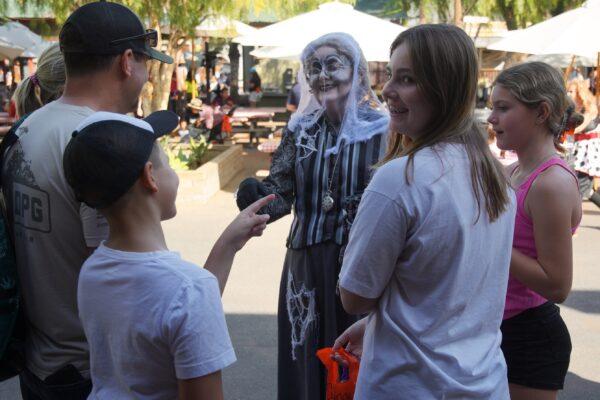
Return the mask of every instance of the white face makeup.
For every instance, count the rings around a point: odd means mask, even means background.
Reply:
[[[313,139],[311,133],[314,126],[324,118],[336,128],[338,135],[336,142],[327,151],[327,155],[336,154],[342,146],[366,140],[379,133],[388,131],[389,119],[386,111],[370,88],[368,66],[358,43],[348,34],[338,32],[324,35],[309,43],[302,52],[300,59],[302,66],[298,79],[301,95],[297,111],[291,117],[287,127],[292,131],[298,131],[297,142],[299,146]],[[313,146],[306,146],[307,153],[314,151]]]
[[[322,46],[315,51],[305,62],[305,69],[307,80],[311,90],[321,105],[326,107],[338,104],[348,96],[352,83],[352,63],[348,57],[332,47]]]

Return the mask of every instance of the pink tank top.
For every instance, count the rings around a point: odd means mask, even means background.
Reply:
[[[533,223],[525,211],[525,200],[532,184],[541,173],[553,165],[559,165],[569,172],[577,181],[575,174],[561,158],[552,158],[539,166],[516,190],[517,206],[514,235],[513,240],[513,247],[529,257],[537,259],[537,253],[534,236]],[[509,275],[509,279],[504,314],[503,319],[510,318],[528,309],[536,307],[546,302],[547,299],[527,287],[511,275]],[[577,228],[577,226],[571,230],[573,234]]]

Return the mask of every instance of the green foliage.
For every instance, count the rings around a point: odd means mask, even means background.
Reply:
[[[176,171],[189,170],[188,164],[189,158],[180,147],[176,153],[174,149],[167,149],[166,151],[169,161],[169,165]]]
[[[580,6],[584,0],[497,0],[491,1],[488,5],[488,10],[492,13],[498,14],[504,18],[509,29],[525,28],[531,24],[537,23],[566,11]]]
[[[239,17],[243,19],[251,13],[256,15],[266,10],[275,14],[278,18],[283,19],[291,17],[295,15],[316,9],[321,4],[332,0],[252,0],[250,1],[237,1],[237,5],[239,12]],[[355,4],[357,0],[337,0],[343,3]]]
[[[204,156],[208,149],[209,145],[206,140],[204,136],[199,136],[201,137],[197,141],[190,137],[190,153],[188,157],[188,161],[187,165],[189,169],[196,169],[201,165],[203,156]]]
[[[189,158],[184,153],[182,149],[178,148],[176,152],[175,147],[170,145],[169,141],[167,136],[164,136],[158,140],[160,145],[163,149],[168,158],[169,164],[172,168],[176,171],[188,170],[187,163]]]
[[[251,11],[256,14],[264,10],[273,11],[279,18],[285,18],[314,9],[320,4],[331,0],[111,0],[127,5],[142,18],[151,22],[169,26],[176,31],[181,31],[185,36],[193,34],[195,26],[201,22],[202,18],[210,14],[223,15],[235,18],[242,18],[248,15]],[[63,22],[73,10],[83,5],[98,0],[0,0],[0,12],[6,9],[9,2],[15,3],[23,9],[27,4],[48,7],[53,11],[59,24]],[[354,4],[356,0],[340,0],[346,3]]]
[[[537,23],[581,5],[585,0],[462,0],[463,15],[475,14],[495,18],[503,18],[507,23],[509,29],[523,28],[533,23]],[[432,21],[434,14],[442,22],[452,22],[454,1],[461,0],[389,0],[385,6],[385,11],[382,16],[388,16],[399,15],[404,23],[409,18],[415,18],[424,12],[426,20]]]
[[[181,144],[170,145],[167,138],[161,138],[159,142],[168,157],[170,166],[177,171],[192,170],[196,169],[202,165],[203,158],[209,148],[209,145],[203,135],[200,138],[195,140],[190,136],[189,149],[185,149]]]
[[[407,23],[410,18],[423,18],[426,22],[431,22],[435,20],[446,23],[452,22],[453,18],[453,10],[454,0],[391,0],[386,3],[385,11],[382,15],[383,17],[398,16],[403,24]],[[463,14],[467,14],[475,7],[477,3],[485,0],[462,0]]]

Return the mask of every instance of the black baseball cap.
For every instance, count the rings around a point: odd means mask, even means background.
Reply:
[[[158,44],[158,33],[154,30],[146,30],[137,15],[128,8],[120,4],[104,1],[98,1],[81,6],[70,15],[62,27],[59,38],[61,51],[65,53],[77,53],[99,55],[106,55],[119,54],[128,49],[168,64],[173,63],[173,59],[164,53],[154,49]]]
[[[104,208],[110,206],[127,192],[139,178],[151,154],[156,139],[174,130],[179,122],[178,115],[170,111],[156,111],[143,120],[116,113],[104,112],[97,112],[84,119],[73,133],[63,155],[63,167],[67,182],[73,189],[78,200],[93,208]]]

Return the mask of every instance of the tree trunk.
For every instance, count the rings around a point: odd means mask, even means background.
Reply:
[[[157,60],[158,68],[154,69],[155,73],[154,75],[156,84],[154,84],[154,88],[152,100],[152,110],[154,111],[166,109],[168,106],[171,84],[172,75],[175,68],[175,64],[169,64],[159,63]]]
[[[461,0],[454,0],[454,24],[457,26],[462,27],[463,23],[463,19],[462,2]]]
[[[507,25],[507,30],[514,30],[518,28],[517,20],[515,14],[513,4],[507,0],[497,0],[497,6],[505,21]]]
[[[176,66],[177,61],[175,55],[182,45],[182,43],[177,44],[182,35],[171,26],[171,34],[168,41],[166,53],[174,57],[174,64],[167,64],[156,61],[153,61],[150,69],[149,80],[152,85],[150,108],[153,112],[159,110],[167,109],[168,105],[172,76]],[[159,34],[160,39],[161,35],[159,24],[155,21],[154,25]],[[159,39],[159,44],[163,41]],[[144,99],[142,99],[142,104],[144,104]]]
[[[438,16],[441,22],[448,23],[449,23],[450,19],[449,18],[449,4],[447,0],[435,0],[435,5]]]
[[[426,23],[425,4],[425,0],[420,0],[419,5],[419,22],[420,24],[424,24]]]
[[[230,42],[229,47],[229,53],[231,73],[230,80],[230,92],[233,99],[237,102],[239,95],[239,89],[238,85],[239,77],[240,53],[237,43]]]
[[[149,79],[144,86],[141,93],[141,105],[143,116],[145,117],[151,114],[153,110],[152,109],[152,99],[154,90],[154,86],[151,80]]]

